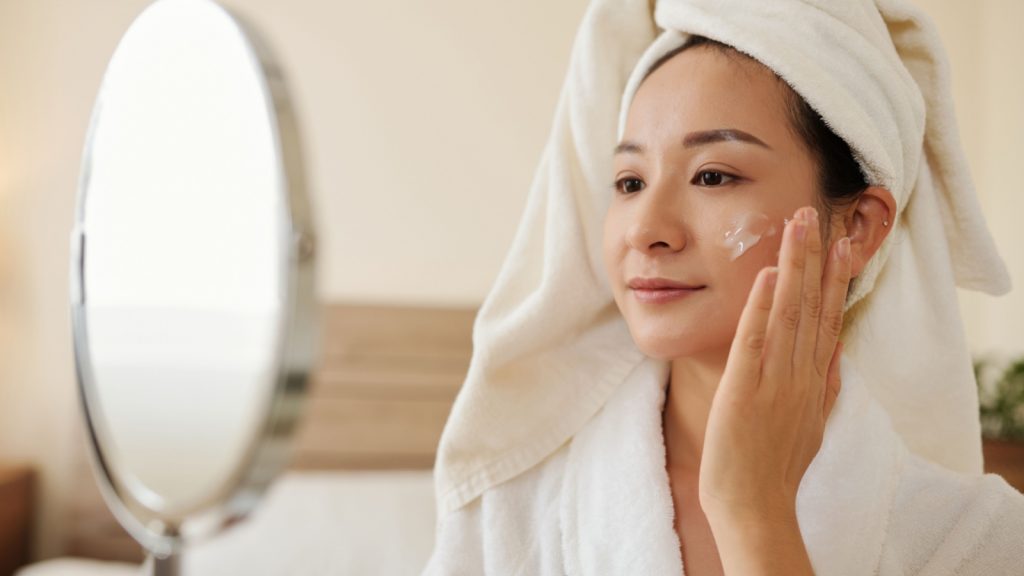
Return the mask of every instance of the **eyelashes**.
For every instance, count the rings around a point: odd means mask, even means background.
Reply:
[[[721,171],[711,170],[701,170],[690,183],[708,187],[716,187],[721,186],[736,180],[735,176]]]
[[[642,181],[640,179],[633,177],[625,177],[619,179],[614,182],[612,187],[614,191],[624,195],[630,194],[632,191],[625,190],[624,187],[627,183],[637,183],[642,184]]]
[[[739,177],[720,170],[701,170],[690,180],[690,184],[701,187],[712,188],[721,187],[739,180]],[[615,181],[612,185],[613,191],[623,195],[628,195],[641,190],[644,185],[643,179],[633,176],[626,176]]]

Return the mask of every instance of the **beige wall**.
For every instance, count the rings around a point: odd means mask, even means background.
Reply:
[[[1017,32],[1024,21],[1024,3],[1013,0],[989,0],[970,2],[955,0],[919,0],[919,4],[932,14],[950,53],[955,101],[962,138],[981,201],[992,232],[1016,286],[1024,281],[1024,230],[1018,220],[1024,207],[1024,187],[1014,169],[1024,161],[1024,69],[1020,62],[1020,54],[1024,53],[1024,41]],[[1024,293],[1016,287],[1010,294],[998,298],[967,291],[960,292],[969,341],[975,353],[1020,353],[1024,347],[1024,329],[1020,324],[1024,317]]]
[[[965,80],[958,80],[963,97],[958,103],[958,117],[961,126],[971,126],[973,140],[968,143],[967,151],[975,176],[982,203],[995,239],[1009,268],[1016,288],[1007,296],[995,298],[968,292],[964,298],[972,347],[979,352],[998,351],[1020,354],[1024,347],[1024,228],[1021,219],[1024,214],[1024,183],[1018,170],[1024,163],[1024,64],[1020,61],[1024,50],[1024,39],[1019,32],[1024,20],[1024,3],[1016,0],[992,0],[980,3],[962,3],[946,0],[942,3],[963,11],[961,4],[977,4],[981,8],[974,17],[978,20],[972,47],[961,49],[962,60],[954,72],[968,78],[974,74],[976,84],[964,87]],[[957,20],[943,21],[943,32],[957,27]]]
[[[478,305],[495,277],[511,239],[552,117],[571,43],[586,1],[410,0],[367,2],[236,0],[225,3],[248,15],[270,40],[290,77],[293,95],[299,106],[321,241],[319,292],[323,298],[403,303]],[[67,247],[80,154],[88,118],[106,61],[130,20],[147,2],[140,0],[0,0],[0,461],[25,460],[41,468],[44,482],[39,550],[42,556],[58,553],[70,454],[78,448],[80,431],[74,387],[67,305]],[[1024,146],[1024,71],[1013,55],[1024,52],[1024,41],[1012,31],[1024,21],[1024,4],[1013,0],[927,0],[921,3],[935,14],[953,57],[955,91],[964,139],[993,230],[1016,279],[1024,278],[1024,255],[1016,249],[1024,234],[1015,220],[1022,206],[1016,172]],[[981,351],[997,346],[1020,349],[1024,303],[1017,292],[1000,300],[966,299],[971,342]]]

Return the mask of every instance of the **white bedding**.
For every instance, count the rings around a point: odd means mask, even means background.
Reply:
[[[184,576],[300,576],[356,574],[361,575],[419,575],[433,548],[435,515],[431,471],[383,472],[291,472],[275,483],[258,509],[250,519],[211,541],[194,546],[184,558]],[[15,576],[135,576],[143,571],[136,565],[63,558],[34,564],[19,571]]]

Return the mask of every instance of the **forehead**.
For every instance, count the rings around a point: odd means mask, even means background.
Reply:
[[[625,130],[627,135],[656,137],[660,134],[674,137],[680,132],[725,128],[735,128],[756,133],[763,139],[776,140],[787,136],[789,125],[787,110],[789,88],[767,67],[741,53],[705,46],[697,46],[676,54],[651,73],[640,86],[630,106]]]

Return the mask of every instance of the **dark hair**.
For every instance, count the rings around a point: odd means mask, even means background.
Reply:
[[[858,198],[868,185],[849,145],[829,128],[821,116],[791,87],[775,74],[776,78],[785,86],[787,97],[787,110],[793,130],[816,160],[821,197],[819,208],[830,217],[838,208],[847,206]],[[701,36],[693,35],[681,46],[660,57],[646,72],[645,78],[672,57],[692,47],[703,46],[714,48],[729,56],[741,55],[747,57],[732,46]]]

